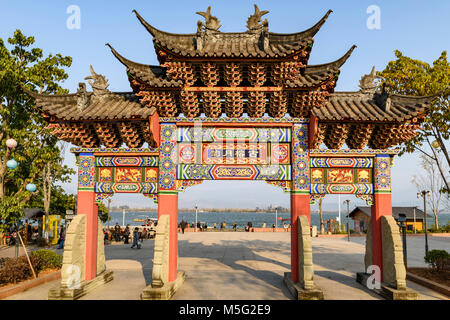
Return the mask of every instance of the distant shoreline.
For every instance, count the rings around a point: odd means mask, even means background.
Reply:
[[[251,213],[275,213],[275,209],[267,210],[269,209],[253,209],[245,208],[235,209],[229,208],[221,209],[207,208],[198,209],[199,213],[205,212],[226,213],[246,212]],[[157,212],[157,209],[153,208],[129,208],[124,210],[127,212]],[[191,208],[187,209],[181,208],[177,211],[182,212],[195,212],[196,210]],[[277,210],[278,213],[290,213],[290,209],[282,208]],[[111,212],[117,212],[121,213],[123,209],[111,208]],[[333,213],[338,212],[335,210],[323,210],[323,213]],[[317,211],[311,211],[311,213],[320,213]],[[340,212],[344,214],[344,210]]]

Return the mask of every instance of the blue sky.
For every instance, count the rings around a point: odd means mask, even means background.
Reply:
[[[27,35],[35,36],[37,46],[44,49],[45,53],[59,53],[73,57],[73,65],[68,71],[70,78],[62,85],[72,92],[76,91],[77,84],[89,74],[89,65],[109,79],[110,91],[130,91],[124,67],[114,58],[105,44],[109,42],[124,56],[137,62],[149,64],[158,64],[150,36],[131,11],[135,8],[150,24],[162,30],[177,33],[190,33],[196,31],[196,23],[201,17],[195,14],[196,11],[204,11],[211,4],[213,14],[221,20],[221,32],[245,31],[247,18],[253,13],[253,4],[257,4],[261,10],[271,11],[264,18],[268,19],[270,32],[289,33],[305,30],[317,22],[331,8],[333,12],[317,35],[309,63],[316,64],[330,62],[342,56],[354,43],[358,46],[350,58],[342,68],[336,91],[358,90],[359,79],[374,66],[381,71],[389,61],[395,59],[394,50],[398,49],[408,56],[432,63],[443,50],[450,50],[450,1],[355,1],[248,1],[244,0],[210,1],[120,1],[46,0],[34,1],[30,0],[12,1],[0,0],[0,37],[6,40],[16,29],[20,29]],[[244,207],[265,206],[270,204],[289,206],[289,196],[278,189],[261,182],[219,182],[215,181],[192,187],[180,196],[180,207],[191,207],[196,203],[204,207]],[[420,171],[418,155],[406,155],[397,159],[392,175],[393,181],[393,205],[419,205],[416,195],[416,187],[410,182],[412,176]],[[149,206],[149,200],[141,196],[118,195],[113,198],[113,205],[129,204],[136,206]],[[67,29],[66,22],[70,15],[66,11],[70,5],[78,5],[81,13],[81,28],[73,30]],[[367,10],[370,5],[379,6],[381,28],[370,30],[365,23],[371,15]],[[327,196],[324,200],[327,208],[337,207],[337,196]],[[65,187],[70,192],[76,192],[76,181]],[[66,162],[72,166],[75,158],[67,152]],[[353,204],[364,204],[354,197],[350,197]],[[342,195],[341,200],[348,198]]]

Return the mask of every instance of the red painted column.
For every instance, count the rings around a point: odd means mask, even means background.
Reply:
[[[298,217],[302,215],[307,217],[310,223],[310,198],[309,194],[291,194],[291,273],[293,282],[296,283],[298,282]]]
[[[381,216],[386,215],[392,215],[392,205],[391,194],[374,194],[374,203],[371,209],[371,217],[372,239],[372,264],[380,267],[381,275],[381,281],[383,281],[382,248]]]
[[[175,281],[177,277],[178,258],[178,231],[177,227],[178,223],[178,208],[177,173],[176,166],[178,162],[177,147],[177,128],[175,123],[164,123],[160,125],[160,146],[158,195],[158,218],[163,215],[170,215],[169,240],[169,282]]]
[[[96,278],[97,274],[97,259],[98,215],[98,208],[95,202],[95,193],[87,191],[79,191],[77,199],[77,214],[82,214],[86,215],[86,235],[85,233],[86,241],[85,264],[85,280],[88,281]]]
[[[299,269],[298,260],[298,217],[301,215],[307,216],[310,223],[310,186],[308,138],[308,123],[300,123],[298,124],[294,124],[292,130],[292,176],[291,199],[291,278],[294,283],[298,283],[298,273]]]
[[[178,255],[178,194],[158,194],[158,220],[161,215],[170,215],[169,240],[169,282],[175,281],[177,277]]]
[[[97,258],[98,216],[98,208],[95,202],[95,156],[91,153],[80,153],[78,160],[79,169],[78,172],[78,185],[77,208],[77,214],[81,214],[86,215],[86,229],[85,238],[86,242],[85,253],[85,280],[88,281],[97,277]]]
[[[386,215],[392,215],[391,176],[390,178],[391,157],[388,155],[377,155],[374,159],[374,203],[371,209],[372,248],[372,264],[379,266],[381,273],[381,281],[383,281],[383,264],[382,243],[381,220],[381,216]]]

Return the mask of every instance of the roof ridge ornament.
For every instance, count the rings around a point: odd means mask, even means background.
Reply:
[[[360,86],[360,92],[365,93],[374,94],[378,85],[374,82],[377,77],[375,73],[375,66],[373,66],[373,67],[370,74],[363,75],[360,81],[359,88]]]
[[[93,68],[91,64],[90,66],[90,70],[92,75],[85,78],[85,80],[88,80],[88,81],[91,86],[93,90],[93,95],[96,96],[100,97],[108,94],[111,92],[107,89],[109,86],[108,81],[105,76],[96,73]],[[91,81],[90,80],[93,80],[93,82]]]
[[[392,102],[390,95],[387,89],[386,90],[386,85],[384,82],[382,86],[381,92],[376,92],[374,95],[374,100],[376,104],[386,112],[389,112],[391,108]]]
[[[257,5],[255,3],[254,5],[255,10],[254,14],[249,17],[247,21],[247,27],[249,31],[256,31],[263,30],[267,32],[268,32],[268,20],[266,19],[263,21],[261,21],[261,17],[266,14],[270,12],[268,11],[260,11]]]
[[[198,29],[197,27],[197,32],[206,31],[219,31],[217,30],[221,27],[220,20],[216,17],[211,15],[211,6],[209,6],[206,11],[207,12],[196,12],[196,14],[198,14],[204,17],[205,19],[205,23],[199,20],[197,23]]]
[[[79,87],[76,94],[77,96],[77,107],[80,111],[84,111],[88,106],[90,103],[90,94],[87,92],[85,83],[80,82],[79,85]]]

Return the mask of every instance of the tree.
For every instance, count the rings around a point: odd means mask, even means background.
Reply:
[[[42,49],[33,47],[35,41],[34,37],[26,37],[20,30],[16,30],[13,36],[7,40],[12,49],[7,47],[4,41],[0,37],[0,196],[0,213],[1,227],[4,228],[20,218],[22,210],[34,194],[26,190],[26,185],[39,180],[47,163],[57,163],[61,157],[57,145],[57,138],[51,135],[40,111],[35,105],[33,99],[26,94],[23,88],[48,94],[59,94],[68,93],[57,84],[69,77],[63,68],[70,67],[73,59],[57,54],[44,57]],[[14,149],[6,148],[6,140],[13,138],[18,142],[18,147]],[[7,161],[14,159],[20,164],[14,171],[7,168]]]
[[[109,214],[108,208],[102,203],[98,203],[98,216],[103,223],[105,223],[110,220],[111,220],[111,218]]]
[[[400,155],[406,152],[411,153],[417,150],[434,162],[442,178],[444,185],[441,191],[446,192],[448,197],[450,190],[449,185],[448,174],[444,170],[442,164],[439,160],[439,155],[443,155],[443,161],[447,161],[447,167],[450,167],[450,157],[448,153],[450,133],[450,110],[449,106],[450,84],[450,65],[447,59],[447,52],[443,51],[438,59],[434,61],[432,66],[425,62],[413,59],[403,55],[400,51],[396,50],[395,53],[397,60],[389,62],[385,69],[377,74],[380,79],[380,85],[385,87],[388,91],[394,93],[418,96],[437,95],[432,105],[427,111],[422,125],[416,137],[401,146],[402,150]]]
[[[443,194],[441,191],[444,186],[443,180],[439,172],[435,161],[424,155],[422,155],[421,158],[422,173],[414,176],[412,181],[417,187],[419,192],[423,190],[429,190],[431,194],[427,197],[428,203],[430,208],[433,213],[435,221],[434,226],[435,230],[439,228],[439,223],[438,216],[444,200]],[[439,161],[442,160],[438,158]]]

